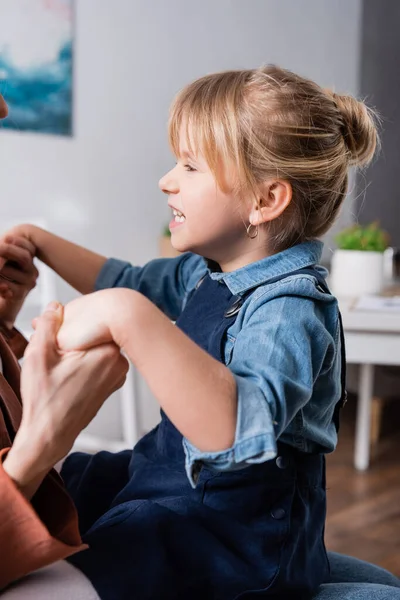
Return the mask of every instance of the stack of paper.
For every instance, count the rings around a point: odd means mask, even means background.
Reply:
[[[356,310],[392,312],[400,312],[400,296],[394,296],[388,297],[382,296],[366,295],[360,297],[353,306],[353,309]]]

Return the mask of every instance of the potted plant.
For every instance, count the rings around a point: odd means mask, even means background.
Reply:
[[[171,235],[168,224],[166,225],[163,230],[162,234],[159,239],[159,253],[160,257],[165,258],[172,258],[178,256],[180,253],[176,250],[175,250],[171,244]]]
[[[382,290],[384,279],[384,253],[388,246],[389,237],[376,221],[367,225],[356,224],[345,229],[338,233],[335,238],[338,248],[334,253],[332,259],[330,283],[333,291],[338,297],[355,297],[365,294],[379,294]]]

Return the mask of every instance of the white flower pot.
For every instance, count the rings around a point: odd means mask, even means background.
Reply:
[[[379,294],[382,290],[384,279],[384,254],[380,252],[361,251],[351,250],[336,250],[333,255],[332,259],[330,281],[330,286],[333,293],[339,297],[356,297],[366,294]]]

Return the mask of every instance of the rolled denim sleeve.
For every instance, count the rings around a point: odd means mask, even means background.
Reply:
[[[311,400],[315,381],[323,366],[328,350],[335,343],[324,324],[323,312],[312,299],[301,297],[278,297],[264,303],[261,295],[248,310],[233,346],[231,361],[228,365],[235,378],[237,390],[237,421],[234,445],[225,451],[209,453],[200,451],[187,440],[183,441],[186,458],[186,472],[193,487],[196,483],[196,476],[203,464],[219,471],[237,470],[255,463],[262,463],[277,456],[277,440],[294,419],[296,414]]]
[[[190,290],[194,288],[206,271],[206,263],[200,256],[190,253],[186,253],[174,258],[168,259],[156,259],[149,262],[143,267],[133,266],[128,262],[112,258],[107,260],[100,272],[95,284],[95,290],[118,287],[127,288],[140,292],[148,298],[172,320],[176,320],[183,308],[186,296]]]
[[[262,390],[249,379],[234,374],[237,388],[237,423],[234,446],[222,452],[201,452],[186,439],[183,440],[185,455],[185,465],[187,476],[193,488],[197,485],[196,476],[202,465],[208,466],[218,471],[229,471],[241,469],[251,464],[264,462],[275,457],[277,453],[276,448],[276,440],[271,411]]]

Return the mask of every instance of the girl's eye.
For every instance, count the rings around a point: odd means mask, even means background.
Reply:
[[[186,164],[185,163],[184,167],[186,171],[190,172],[194,172],[196,169],[191,166],[192,165]]]

